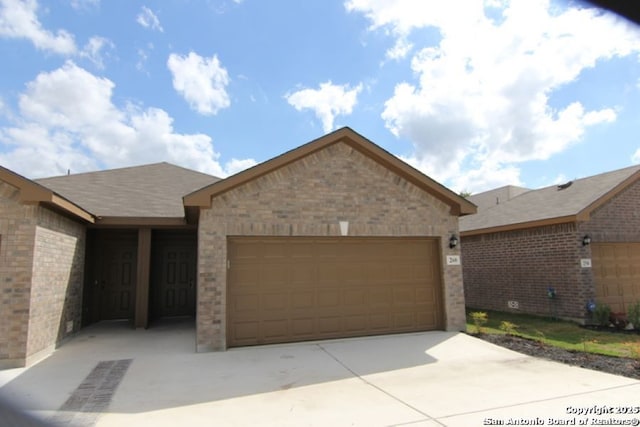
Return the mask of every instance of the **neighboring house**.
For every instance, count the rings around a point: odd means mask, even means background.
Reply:
[[[460,224],[465,294],[467,305],[472,308],[502,310],[585,320],[587,303],[596,302],[609,305],[614,312],[626,312],[628,305],[640,300],[640,165],[623,169],[536,190],[508,186],[469,197],[478,207],[478,214],[461,218]]]
[[[176,316],[196,317],[196,351],[222,350],[234,346],[440,329],[461,330],[465,327],[464,295],[458,247],[450,247],[450,238],[458,234],[458,217],[476,212],[475,206],[346,127],[224,180],[164,163],[31,181],[2,167],[0,172],[0,367],[26,366],[49,354],[61,341],[84,325],[109,319],[128,319],[134,327],[147,328],[157,318]]]

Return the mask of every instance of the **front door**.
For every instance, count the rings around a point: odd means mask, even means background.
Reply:
[[[197,240],[195,231],[155,230],[153,238],[152,271],[150,295],[151,299],[151,311],[153,317],[195,316]]]
[[[120,319],[133,319],[135,311],[135,305],[137,262],[137,232],[129,230],[96,230],[90,234],[90,253],[93,267],[88,271],[89,277],[85,291],[89,312],[89,320],[94,321]]]
[[[100,282],[101,304],[101,319],[133,319],[135,304],[136,264],[136,247],[111,247],[105,255],[105,268]]]
[[[195,284],[195,248],[185,245],[176,244],[165,246],[162,250],[161,261],[161,270],[159,281],[158,315],[161,317],[194,315],[195,311],[195,297],[196,293]]]

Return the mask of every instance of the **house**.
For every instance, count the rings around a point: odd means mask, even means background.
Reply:
[[[153,319],[176,316],[195,316],[197,351],[222,350],[234,346],[441,329],[462,330],[465,325],[465,309],[459,249],[448,242],[458,234],[458,217],[476,212],[475,206],[346,127],[224,180],[165,163],[34,180],[0,168],[0,367],[23,366],[38,361],[85,324],[112,319],[128,319],[135,328],[153,327]]]
[[[614,312],[625,312],[628,306],[640,300],[640,165],[626,168],[535,190],[509,186],[472,196],[468,199],[478,205],[478,214],[461,218],[460,223],[465,297],[468,307],[554,316],[583,321],[587,314],[587,303],[608,304]]]

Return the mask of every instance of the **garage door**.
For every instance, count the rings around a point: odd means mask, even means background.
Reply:
[[[640,243],[592,243],[592,265],[596,287],[596,301],[610,306],[614,312],[626,312],[629,305],[640,300]]]
[[[237,237],[228,240],[227,346],[236,346],[288,342],[319,339],[442,329],[441,280],[437,240],[424,238],[303,238],[299,237],[277,238],[259,238]]]

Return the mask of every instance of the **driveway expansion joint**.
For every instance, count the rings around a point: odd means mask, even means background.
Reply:
[[[357,377],[360,381],[386,395],[396,401],[425,417],[425,420],[414,421],[413,423],[427,421],[432,421],[444,427],[447,425],[441,423],[440,421],[410,404],[380,387],[372,383],[357,373],[346,364],[320,344],[316,344],[321,350],[343,367],[355,377]],[[405,424],[397,424],[401,426]],[[411,423],[406,424],[410,425]]]

